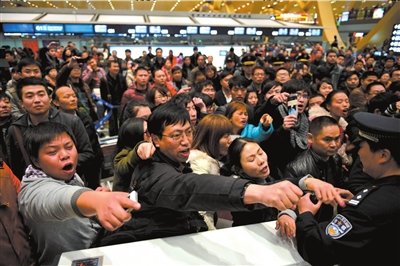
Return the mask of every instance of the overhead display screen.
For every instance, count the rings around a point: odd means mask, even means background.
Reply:
[[[107,25],[94,25],[94,29],[95,33],[107,33]]]
[[[211,28],[212,27],[203,26],[199,28],[201,29],[199,30],[200,34],[210,34]]]
[[[243,35],[245,31],[245,28],[243,27],[235,27],[234,30],[234,34],[237,35]]]
[[[288,34],[288,29],[286,28],[279,28],[278,31],[278,35],[283,36],[289,35]]]
[[[196,26],[189,26],[185,29],[187,30],[187,34],[198,34],[198,27]]]
[[[299,29],[289,29],[289,35],[292,36],[297,36],[299,32]]]
[[[400,52],[400,24],[395,24],[393,27],[392,35],[390,41],[390,45],[389,50],[393,50],[395,52],[393,53],[399,54]]]
[[[9,24],[5,23],[4,25],[3,23],[3,32],[10,33],[34,33],[34,29],[33,24],[26,24],[28,23],[21,24],[23,23]]]
[[[35,33],[64,33],[64,25],[62,24],[36,24],[35,23],[34,28]]]
[[[321,29],[312,29],[308,31],[312,32],[311,33],[311,36],[321,36]]]
[[[255,28],[246,28],[246,35],[256,35],[257,29]]]
[[[149,30],[150,34],[160,34],[161,32],[161,26],[149,26]]]
[[[135,32],[138,34],[147,34],[147,26],[135,26]]]
[[[65,32],[68,33],[93,33],[93,25],[89,24],[65,24]]]

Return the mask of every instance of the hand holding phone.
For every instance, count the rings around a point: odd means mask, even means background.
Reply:
[[[128,196],[128,198],[132,200],[133,201],[139,202],[138,201],[138,194],[134,189]],[[126,212],[130,212],[128,213],[132,212],[133,209],[131,208],[126,210],[128,211]]]
[[[295,93],[288,95],[288,113],[289,115],[293,115],[297,117],[298,113],[297,108],[298,101],[297,103],[297,94]]]

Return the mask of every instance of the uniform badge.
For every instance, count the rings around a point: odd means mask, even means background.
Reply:
[[[334,218],[329,224],[326,228],[326,235],[328,235],[334,239],[338,239],[342,237],[348,233],[352,228],[352,224],[343,216],[339,214],[334,217]]]

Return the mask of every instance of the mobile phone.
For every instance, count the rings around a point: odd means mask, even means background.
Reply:
[[[297,111],[297,103],[298,105],[297,98],[297,94],[295,93],[288,95],[288,114],[291,115],[295,115],[297,117],[298,112]]]
[[[133,201],[139,202],[138,201],[138,194],[134,189],[128,196],[128,198],[132,200]],[[131,213],[133,209],[131,208],[127,209],[126,211],[130,213],[130,211]]]
[[[134,190],[131,192],[130,193],[128,197],[130,199],[137,202],[138,200],[138,193]]]

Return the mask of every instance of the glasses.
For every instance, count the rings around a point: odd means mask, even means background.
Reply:
[[[309,97],[310,96],[306,93],[297,93],[297,99],[303,98],[304,99],[308,99]]]
[[[175,141],[178,142],[183,140],[184,136],[184,135],[188,138],[192,138],[193,136],[193,129],[191,128],[184,131],[177,131],[169,135],[161,135],[170,138]]]

